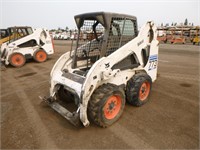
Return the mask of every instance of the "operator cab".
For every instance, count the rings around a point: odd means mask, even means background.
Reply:
[[[33,31],[31,27],[25,26],[17,26],[13,27],[10,27],[6,29],[0,29],[1,36],[0,37],[0,45],[6,42],[10,43],[22,38],[33,33]]]
[[[10,36],[9,39],[9,43],[10,43],[17,40],[22,38],[33,33],[33,31],[31,27],[23,26],[19,26],[17,27],[9,27],[8,30]]]
[[[93,13],[89,13],[78,15],[75,16],[75,20],[78,30],[78,35],[75,48],[75,51],[71,52],[71,54],[73,58],[72,68],[88,69],[98,60],[102,57],[110,55],[112,53],[136,37],[138,33],[137,25],[137,21],[136,17],[128,15],[114,13],[100,12],[97,12]]]

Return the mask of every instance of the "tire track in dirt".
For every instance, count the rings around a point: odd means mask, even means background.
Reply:
[[[41,119],[37,112],[36,112],[34,108],[29,100],[28,96],[27,96],[23,90],[19,91],[21,92],[17,92],[17,94],[20,99],[20,101],[29,119],[30,123],[33,127],[36,134],[41,147],[39,148],[47,148],[47,149],[51,148],[56,148],[56,144],[54,142],[49,136],[49,134],[44,124],[43,124]]]
[[[38,88],[43,85],[49,82],[49,77],[48,77],[44,74],[49,74],[49,69],[47,72],[46,70],[41,72],[41,71],[38,73],[39,70],[35,68],[35,66],[30,67],[32,68],[28,67],[28,69],[29,71],[25,73],[24,72],[22,73],[17,73],[17,76],[16,73],[12,73],[15,75],[11,78],[14,78],[19,82],[15,83],[17,82],[12,82],[12,87],[10,87],[8,91],[7,89],[3,92],[1,92],[1,97],[5,97],[9,95],[20,91],[20,87],[19,89],[18,87],[19,90],[15,90],[19,83],[23,83],[24,84],[23,87],[27,89],[28,88],[33,89]],[[37,77],[42,81],[38,82],[32,82],[30,85],[29,82],[25,83],[24,80],[28,79],[26,78],[30,78],[33,76],[28,76],[26,77],[27,74],[32,74],[30,73],[34,73],[33,75],[35,79]],[[4,74],[6,73],[6,78],[5,76],[1,76],[1,81],[4,82],[2,81],[7,81],[7,73],[5,72],[1,72]],[[13,72],[16,70],[7,70],[9,71],[13,71]],[[9,85],[11,85],[10,83]]]
[[[25,92],[24,89],[28,88],[21,85],[21,83],[20,81],[13,79],[12,73],[5,74],[9,80],[6,81],[11,84],[11,88],[16,88],[14,85],[18,84],[18,89],[21,89],[16,92],[15,90],[15,92],[20,100],[20,102],[25,111],[28,118],[29,122],[33,128],[35,133],[37,136],[37,140],[40,146],[39,148],[52,149],[56,149],[57,147],[54,141],[50,138],[49,133],[42,121],[38,113],[35,109],[33,105],[30,100],[30,99]],[[16,84],[13,85],[12,83],[12,80],[16,81]]]
[[[197,106],[199,102],[198,100],[196,101],[191,101],[191,99],[187,98],[183,98],[185,97],[181,96],[167,92],[166,92],[162,90],[156,89],[152,89],[152,91],[157,92],[169,97],[174,99],[178,99],[182,101],[184,101],[194,106]]]
[[[185,75],[174,73],[172,73],[168,74],[164,73],[162,74],[161,75],[161,76],[166,78],[179,80],[183,80],[186,81],[184,80],[198,81],[199,83],[199,80],[200,76],[196,75]]]
[[[125,142],[123,143],[125,143],[129,146],[134,149],[136,148],[137,149],[153,149],[153,147],[152,147],[148,144],[142,140],[142,139],[135,135],[127,129],[119,124],[120,123],[116,123],[112,125],[113,126],[108,129],[119,138]]]
[[[45,84],[46,84],[50,81],[42,81],[44,82],[37,83],[33,85],[32,84],[31,90],[36,89],[44,85]],[[0,96],[1,94],[1,98],[8,96],[21,91],[21,89],[13,91],[12,91],[5,93],[1,93]]]

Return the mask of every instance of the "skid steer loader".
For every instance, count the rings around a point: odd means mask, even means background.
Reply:
[[[135,106],[141,106],[147,102],[151,90],[152,84],[157,78],[158,54],[158,49],[157,32],[155,24],[152,22],[147,22],[141,29],[139,33],[138,32],[136,17],[128,15],[122,14],[103,12],[96,12],[77,15],[76,14],[75,19],[78,29],[78,37],[75,49],[65,53],[56,62],[50,74],[51,83],[50,92],[50,96],[41,98],[51,107],[76,126],[83,125],[86,127],[92,121],[96,124],[102,127],[106,127],[117,121],[122,114],[125,106],[126,101]],[[94,37],[84,40],[80,39],[80,34],[92,30]],[[70,111],[69,105],[69,101],[72,101],[76,107],[74,111]]]
[[[8,33],[8,40],[4,43],[1,46],[1,64],[2,62],[6,65],[10,64],[15,67],[20,67],[24,65],[26,61],[26,59],[33,58],[34,58],[34,60],[38,62],[45,62],[48,56],[49,55],[54,53],[54,49],[52,41],[48,30],[40,28],[34,29],[34,31],[31,27],[23,26],[19,26],[17,27],[11,27],[7,29]]]

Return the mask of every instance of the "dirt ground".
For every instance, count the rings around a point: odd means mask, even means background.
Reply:
[[[15,68],[8,66],[6,70],[1,71],[1,149],[41,149],[45,148],[70,149],[158,149],[199,149],[199,57],[200,47],[191,45],[180,45],[160,44],[159,55],[159,60],[158,79],[153,85],[150,101],[141,107],[136,107],[126,104],[125,109],[121,118],[115,124],[108,128],[101,128],[93,124],[86,128],[77,129],[56,112],[46,105],[42,103],[38,96],[49,95],[49,76],[51,69],[56,61],[62,54],[70,49],[70,44],[66,41],[55,41],[55,47],[56,53],[50,57],[48,61],[41,63],[30,61],[21,68]]]

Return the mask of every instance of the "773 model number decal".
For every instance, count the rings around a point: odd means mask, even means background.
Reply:
[[[149,58],[149,66],[148,70],[152,70],[157,68],[158,57],[157,53],[156,55],[151,55]]]

